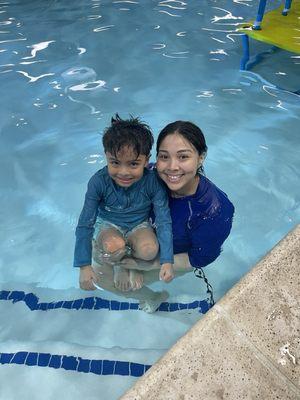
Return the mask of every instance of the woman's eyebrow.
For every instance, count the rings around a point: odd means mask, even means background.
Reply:
[[[192,153],[194,152],[190,149],[180,149],[182,150],[177,150],[177,153],[181,153],[188,152]],[[161,152],[168,153],[168,151],[166,150],[161,149],[160,151],[159,149],[159,153]]]
[[[181,149],[183,150],[178,150],[177,153],[190,152],[192,153],[193,151],[190,149]]]

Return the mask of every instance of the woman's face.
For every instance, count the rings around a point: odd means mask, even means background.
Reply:
[[[203,159],[192,144],[180,134],[174,133],[165,137],[161,143],[158,154],[156,167],[160,177],[166,184],[170,190],[176,194],[184,196],[194,194],[197,188],[198,182],[197,170],[202,163]]]

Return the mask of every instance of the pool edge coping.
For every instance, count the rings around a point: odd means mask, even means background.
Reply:
[[[249,393],[249,381],[257,394],[264,393],[264,400],[273,398],[280,393],[285,393],[285,399],[300,399],[300,340],[295,333],[293,326],[286,321],[296,322],[295,328],[298,333],[300,326],[298,317],[299,301],[292,290],[296,288],[299,278],[294,273],[300,262],[300,224],[293,229],[277,244],[231,289],[220,299],[214,307],[181,338],[177,342],[159,361],[122,396],[119,400],[168,399],[177,400],[196,399],[222,399],[221,394],[228,394],[230,399],[241,398],[241,393]],[[221,381],[215,377],[213,371],[223,363],[225,367],[221,375]],[[226,371],[226,365],[236,366],[240,369],[234,373]],[[214,354],[203,362],[203,357],[209,347]],[[279,347],[285,342],[294,348]],[[253,295],[260,292],[259,300]],[[213,349],[220,349],[219,353]],[[280,325],[282,332],[278,331]],[[237,375],[240,379],[237,383]]]

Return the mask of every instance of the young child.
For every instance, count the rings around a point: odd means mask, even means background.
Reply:
[[[129,245],[133,257],[149,261],[155,258],[160,249],[160,279],[169,282],[173,277],[173,249],[171,220],[168,205],[168,197],[163,184],[157,176],[155,171],[151,171],[145,168],[147,166],[153,141],[153,137],[149,127],[134,117],[123,121],[117,114],[111,121],[111,126],[106,129],[102,140],[107,162],[107,166],[96,172],[89,181],[84,204],[76,230],[76,239],[74,261],[74,267],[80,267],[80,288],[87,290],[95,290],[96,275],[91,265],[92,259],[92,241],[95,249],[99,249],[114,267],[114,283],[116,288],[123,291],[140,289],[143,284],[143,276],[141,271],[133,270],[127,270],[117,264],[127,253]],[[152,207],[156,217],[156,228],[157,238],[148,220],[150,211]]]

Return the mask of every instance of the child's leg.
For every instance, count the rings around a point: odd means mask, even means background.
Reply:
[[[125,245],[125,241],[122,235],[123,234],[113,227],[109,228],[103,229],[99,234],[96,240],[96,246],[103,250],[108,256],[109,262],[115,262],[120,261],[126,252]],[[126,291],[131,289],[129,270],[116,265],[113,266],[114,274],[114,283],[116,288],[122,291]]]
[[[159,248],[158,242],[155,234],[151,226],[146,228],[135,229],[132,233],[128,235],[127,239],[130,246],[132,250],[132,255],[136,258],[147,261],[153,260],[157,256]]]
[[[159,247],[157,239],[155,234],[151,226],[146,228],[141,228],[133,231],[128,237],[128,243],[132,249],[132,253],[133,257],[143,260],[149,261],[154,259],[158,253]],[[129,271],[131,286],[132,290],[136,290],[141,288],[143,284],[143,272],[133,269]]]
[[[96,240],[98,246],[108,255],[109,261],[115,262],[121,260],[124,256],[126,254],[125,241],[123,237],[121,232],[119,232],[116,228],[112,227],[111,228],[103,229],[99,234]]]
[[[121,295],[127,298],[137,299],[139,302],[139,308],[144,311],[148,313],[155,312],[162,302],[166,301],[169,295],[167,291],[156,292],[145,286],[140,289],[135,291],[121,292],[117,290],[113,281],[113,273],[110,266],[106,264],[94,264],[93,266],[96,273],[98,279],[96,283],[104,289],[117,294],[117,295],[121,296]],[[157,280],[157,275],[156,271],[151,271],[148,273],[146,273],[146,280],[150,283]],[[101,275],[98,274],[99,271]]]

